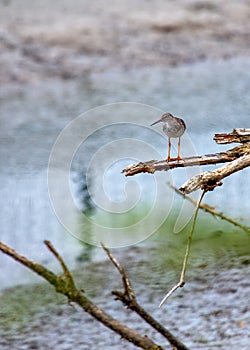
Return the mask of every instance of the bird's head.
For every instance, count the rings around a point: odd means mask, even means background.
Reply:
[[[152,126],[158,123],[162,122],[166,122],[171,118],[173,118],[173,115],[169,113],[164,113],[159,120],[158,120],[150,125],[151,126]]]

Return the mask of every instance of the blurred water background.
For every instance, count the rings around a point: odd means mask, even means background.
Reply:
[[[50,263],[51,259],[42,245],[43,239],[50,239],[73,267],[77,255],[82,251],[81,244],[59,223],[50,203],[47,181],[48,160],[54,143],[64,127],[82,113],[99,106],[111,103],[119,103],[110,107],[109,126],[100,130],[96,134],[97,115],[90,111],[87,123],[95,131],[81,146],[77,151],[72,163],[71,172],[76,199],[80,200],[82,210],[93,207],[92,200],[100,193],[99,189],[103,187],[103,200],[100,196],[99,201],[105,201],[106,195],[113,204],[113,210],[121,202],[128,200],[137,202],[138,192],[133,190],[124,195],[124,187],[128,180],[120,172],[125,165],[131,163],[136,153],[128,146],[133,140],[140,140],[145,142],[139,145],[136,154],[139,160],[153,159],[156,151],[161,157],[165,157],[167,149],[167,142],[160,129],[149,128],[149,124],[161,115],[161,110],[170,111],[175,115],[183,117],[187,125],[187,138],[191,149],[183,143],[183,155],[212,153],[224,150],[229,146],[219,146],[212,140],[214,133],[231,131],[236,127],[249,127],[250,101],[248,92],[250,88],[250,60],[241,58],[236,58],[226,61],[217,60],[171,68],[163,68],[155,67],[122,71],[111,69],[103,73],[94,74],[78,81],[60,82],[56,80],[23,86],[17,85],[15,89],[5,89],[1,91],[1,124],[0,135],[1,151],[0,155],[1,171],[1,211],[0,215],[1,229],[1,240],[9,244],[19,251],[44,263]],[[227,215],[244,219],[248,224],[250,204],[248,190],[249,173],[247,169],[224,180],[224,185],[207,195],[206,202],[216,206]],[[92,158],[100,148],[116,139],[127,138],[128,158],[131,151],[131,159],[126,159],[109,169],[105,176],[96,169],[92,169],[90,188],[86,188],[84,177]],[[30,280],[30,274],[16,264],[5,257],[1,256],[1,288]],[[143,198],[143,202],[152,206],[155,188],[150,175],[144,174],[134,178]],[[170,174],[164,173],[162,177],[162,187],[169,179],[179,186],[186,180],[187,175],[180,168]],[[166,192],[162,188],[162,195],[157,199],[162,207],[166,205]],[[123,158],[120,149],[116,149],[115,159]],[[99,248],[94,259],[103,258]],[[139,105],[127,104],[118,104],[125,101],[139,103]],[[108,150],[102,157],[110,157]],[[171,203],[173,207],[172,196],[169,192]],[[106,109],[101,117],[105,118]],[[145,143],[150,146],[146,151]]]

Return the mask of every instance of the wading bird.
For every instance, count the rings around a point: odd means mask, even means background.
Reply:
[[[164,113],[160,119],[150,125],[152,126],[158,123],[162,122],[163,124],[163,131],[168,137],[168,156],[166,160],[167,161],[171,160],[170,156],[171,144],[171,138],[178,138],[178,153],[177,160],[181,160],[180,151],[180,138],[186,130],[186,126],[184,122],[181,118],[174,117],[172,114],[168,113]],[[175,159],[177,158],[172,158]]]

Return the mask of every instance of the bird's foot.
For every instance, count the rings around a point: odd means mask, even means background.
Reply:
[[[183,159],[180,157],[174,158],[170,158],[170,157],[166,159],[167,162],[172,161],[179,161]]]

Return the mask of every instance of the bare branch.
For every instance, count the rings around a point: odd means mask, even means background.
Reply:
[[[56,258],[59,262],[64,272],[64,274],[67,280],[71,285],[74,289],[75,287],[74,281],[72,275],[68,269],[62,258],[56,250],[50,241],[46,240],[44,242],[48,248]]]
[[[195,176],[190,179],[180,187],[180,191],[184,193],[184,194],[188,194],[199,189],[204,189],[207,191],[211,191],[217,186],[223,185],[222,184],[221,180],[226,177],[238,171],[250,166],[250,154],[247,154],[213,171],[208,172],[208,171],[202,173]]]
[[[132,176],[136,174],[143,173],[153,173],[156,171],[167,171],[175,168],[193,166],[198,166],[209,165],[213,164],[230,162],[250,152],[250,142],[244,144],[243,145],[237,146],[227,151],[213,154],[209,154],[201,156],[196,156],[185,158],[178,160],[174,159],[169,161],[163,160],[159,161],[153,160],[145,162],[141,162],[137,164],[131,164],[121,171],[127,176]]]
[[[238,142],[241,143],[249,142],[250,140],[250,129],[234,129],[232,133],[219,134],[215,134],[214,138],[213,139],[219,144],[225,144]]]
[[[104,244],[105,243],[101,243],[102,247],[106,252],[109,258],[118,270],[122,278],[125,294],[132,300],[134,300],[136,298],[130,281],[126,274],[124,269],[113,255],[110,251]]]
[[[110,251],[102,242],[102,247],[106,252],[111,261],[115,266],[118,270],[122,277],[123,282],[124,292],[117,291],[113,291],[112,294],[116,296],[118,300],[124,303],[129,309],[134,311],[152,327],[165,337],[173,347],[174,349],[179,350],[187,350],[189,349],[168,330],[164,327],[142,308],[138,303],[134,292],[132,288],[131,283],[124,269]]]
[[[162,350],[162,348],[156,344],[147,336],[141,336],[140,334],[126,326],[110,316],[88,299],[83,293],[83,291],[76,288],[74,282],[72,284],[71,277],[68,276],[68,273],[64,273],[64,276],[57,275],[47,269],[43,266],[36,262],[32,261],[21,255],[4,243],[0,242],[0,250],[22,264],[41,276],[55,287],[56,291],[68,297],[70,302],[74,302],[93,317],[128,341],[141,348],[149,350],[151,349]],[[68,270],[61,257],[49,241],[46,241],[46,244],[59,261],[61,265],[64,265],[64,272]]]
[[[240,228],[249,234],[250,234],[250,227],[247,226],[242,224],[235,220],[227,216],[220,212],[215,211],[214,207],[211,207],[210,205],[203,203],[200,204],[200,209],[204,210],[204,211],[209,213],[222,219],[223,220],[227,221],[235,226]],[[174,190],[174,191],[182,196],[196,206],[197,204],[197,202],[195,200],[184,193],[170,183],[168,183],[168,186]]]
[[[13,249],[7,245],[2,242],[0,242],[0,250],[5,254],[11,257],[18,262],[32,270],[36,273],[41,276],[45,279],[51,284],[55,284],[57,279],[57,275],[50,271],[40,264],[34,261],[30,260],[23,256],[19,254]]]

